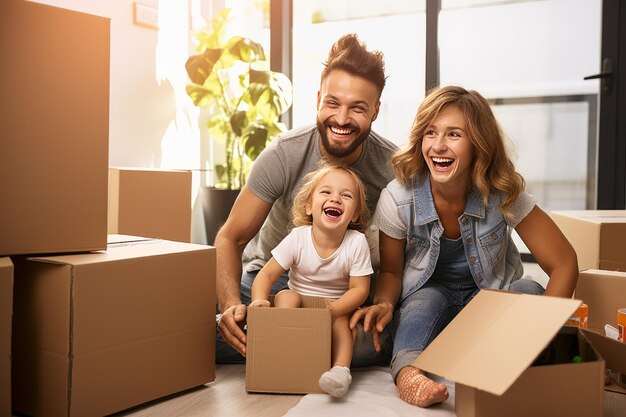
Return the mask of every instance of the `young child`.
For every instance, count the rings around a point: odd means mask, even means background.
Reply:
[[[300,307],[302,295],[323,297],[329,300],[332,318],[332,348],[333,368],[320,376],[319,385],[324,391],[335,397],[341,397],[347,392],[351,379],[349,367],[352,359],[353,339],[347,317],[364,302],[369,294],[370,276],[373,271],[371,264],[369,247],[363,232],[367,226],[369,217],[365,199],[365,189],[357,175],[349,168],[337,165],[327,164],[306,176],[304,184],[294,199],[292,210],[294,228],[272,252],[272,257],[259,273],[253,283],[251,308],[269,306],[268,298],[272,285],[285,271],[289,271],[289,288],[278,293],[273,301],[276,307]]]
[[[401,398],[408,403],[424,407],[445,401],[448,395],[446,386],[430,379],[412,364],[425,348],[474,296],[481,289],[497,289],[541,295],[545,290],[535,281],[522,278],[523,268],[519,253],[511,237],[514,228],[541,267],[551,277],[544,294],[553,296],[572,297],[578,274],[576,253],[568,241],[548,215],[537,206],[535,199],[524,191],[525,183],[506,153],[502,132],[487,101],[477,92],[453,86],[434,89],[421,104],[413,125],[408,146],[392,158],[396,177],[381,194],[374,218],[380,232],[381,267],[373,306],[355,311],[351,324],[364,317],[364,329],[379,333],[393,318],[396,325],[391,370]]]

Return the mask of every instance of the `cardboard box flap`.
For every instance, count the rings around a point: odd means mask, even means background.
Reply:
[[[482,290],[474,298],[423,352],[412,365],[418,368],[438,375],[453,381],[498,395],[502,395],[550,342],[554,336],[581,304],[580,300],[521,294],[489,290]]]
[[[626,210],[559,210],[557,211],[553,211],[554,214],[576,218],[583,219],[590,222],[599,224],[604,223],[622,223],[626,222]]]
[[[28,257],[28,260],[33,261],[57,264],[64,264],[77,266],[84,265],[154,256],[167,255],[175,253],[189,252],[196,250],[206,250],[209,246],[196,244],[144,238],[146,240],[140,240],[115,243],[109,245],[106,252],[103,251],[79,254],[74,254]]]
[[[616,370],[623,374],[626,374],[626,344],[602,335],[594,331],[586,329],[582,329],[583,332],[588,339],[596,349],[602,358],[605,360],[606,368]]]
[[[153,238],[145,237],[134,236],[121,234],[107,234],[107,244],[111,245],[115,244],[119,244],[126,243],[153,240]]]
[[[609,324],[616,328],[617,324],[617,308],[626,307],[626,272],[589,269],[580,272],[575,293],[575,297],[588,305],[589,307],[588,327],[603,333],[605,325]]]

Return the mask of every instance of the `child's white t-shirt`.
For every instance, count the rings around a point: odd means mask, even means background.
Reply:
[[[349,277],[363,277],[368,280],[373,271],[371,264],[369,247],[364,234],[355,230],[348,229],[340,246],[332,255],[326,258],[321,258],[314,247],[311,231],[312,226],[301,226],[293,229],[272,251],[272,256],[285,270],[289,270],[289,288],[302,295],[317,296],[335,300],[342,296],[349,289]]]

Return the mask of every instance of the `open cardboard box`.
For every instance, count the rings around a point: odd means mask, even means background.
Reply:
[[[606,361],[606,368],[613,381],[604,388],[609,391],[626,394],[626,344],[606,337],[604,328],[606,324],[617,327],[617,309],[626,307],[626,272],[609,271],[592,269],[580,272],[575,293],[575,297],[589,306],[587,336]]]
[[[604,361],[582,331],[577,328],[562,326],[581,304],[581,300],[519,294],[484,289],[471,301],[414,362],[414,366],[456,382],[455,403],[457,416],[502,416],[599,417],[603,414],[604,384]],[[572,363],[573,356],[581,356],[583,363]],[[555,358],[551,362],[545,358]]]
[[[303,297],[303,308],[249,308],[247,315],[246,391],[251,392],[280,393],[294,394],[323,393],[318,384],[320,376],[331,368],[331,312],[327,307],[324,299],[317,297]]]

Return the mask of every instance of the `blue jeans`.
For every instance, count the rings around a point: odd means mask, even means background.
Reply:
[[[411,365],[418,356],[471,300],[478,293],[479,289],[475,284],[462,283],[458,284],[448,281],[431,280],[404,300],[396,311],[394,317],[397,329],[394,337],[391,370],[394,381],[402,368]],[[542,295],[544,291],[543,287],[535,281],[528,279],[520,279],[510,284],[509,291],[538,295]]]
[[[378,365],[388,365],[390,360],[393,340],[391,336],[392,326],[387,326],[384,332],[380,335],[380,339],[382,347],[380,352],[375,351],[370,334],[363,332],[362,324],[358,323],[351,367],[360,367]],[[221,334],[217,330],[216,335],[216,363],[223,364],[240,364],[245,363],[245,358],[234,349],[222,338]],[[242,303],[248,305],[251,301],[251,289],[253,281],[258,271],[256,272],[244,272],[242,277],[241,286],[241,297]],[[281,290],[287,288],[288,273],[284,273],[274,285],[271,290],[271,294],[276,294]]]

